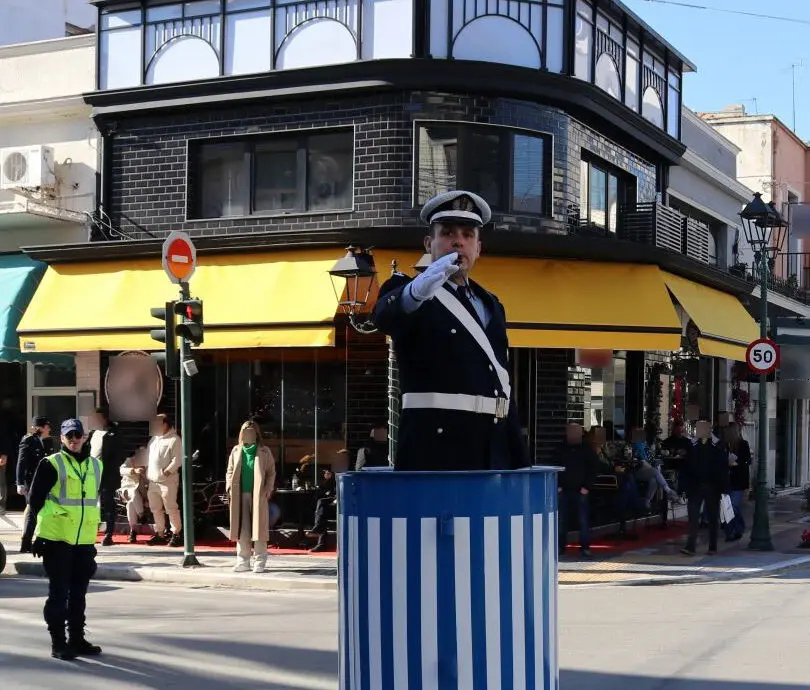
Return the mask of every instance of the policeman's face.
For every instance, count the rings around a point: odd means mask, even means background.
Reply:
[[[62,435],[61,440],[64,445],[72,452],[77,452],[81,450],[83,439],[82,434],[72,431],[65,435]]]
[[[434,261],[439,258],[453,252],[458,252],[461,261],[459,273],[466,277],[472,269],[481,251],[481,243],[479,237],[479,230],[476,226],[464,225],[453,223],[435,223],[431,234],[425,238],[425,248]]]
[[[50,437],[51,430],[51,426],[49,425],[44,425],[46,426],[40,428],[41,430],[41,434],[40,434],[42,438],[46,438]]]

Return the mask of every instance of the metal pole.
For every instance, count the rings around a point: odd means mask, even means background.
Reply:
[[[190,344],[184,339],[180,338],[180,346],[181,364],[180,368],[182,464],[183,510],[184,555],[182,567],[193,567],[201,566],[194,553],[194,524],[192,499],[193,495],[192,488],[193,480],[191,463],[192,449],[192,401],[191,378],[186,372],[184,363],[191,358]],[[181,285],[181,301],[190,299],[189,284],[184,281]],[[183,321],[187,320],[184,314]]]
[[[767,374],[760,374],[759,381],[759,453],[755,491],[755,510],[750,542],[748,548],[752,550],[765,551],[770,551],[774,549],[771,537],[769,524],[768,503],[769,498],[767,465],[768,443],[768,420],[767,407],[768,403],[767,384]],[[767,244],[763,242],[761,252],[760,287],[761,309],[760,334],[762,338],[766,338],[768,334],[767,318],[768,320],[767,286],[769,270]]]

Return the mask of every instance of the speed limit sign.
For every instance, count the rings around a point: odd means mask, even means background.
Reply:
[[[766,338],[762,338],[752,342],[748,347],[746,353],[746,362],[748,366],[753,372],[761,374],[767,374],[773,372],[779,365],[779,351],[778,347],[774,341]]]

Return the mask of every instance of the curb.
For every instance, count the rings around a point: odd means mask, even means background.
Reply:
[[[166,584],[179,584],[187,586],[202,586],[265,591],[337,591],[337,580],[332,578],[298,577],[276,576],[272,574],[263,576],[247,573],[225,573],[213,571],[203,566],[191,569],[158,568],[108,565],[99,564],[92,580],[103,581],[146,582]],[[42,578],[46,577],[42,564],[38,562],[19,561],[9,563],[9,567],[19,575],[38,577]]]
[[[658,586],[682,584],[704,584],[716,582],[725,582],[756,578],[788,571],[810,564],[810,556],[803,556],[786,561],[758,568],[754,568],[741,572],[718,573],[709,575],[690,575],[663,577],[653,577],[619,581],[614,582],[569,584],[563,583],[558,586],[573,589],[580,588],[627,586]]]

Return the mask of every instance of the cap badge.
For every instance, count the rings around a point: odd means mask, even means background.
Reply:
[[[461,196],[453,200],[452,204],[453,210],[459,211],[474,212],[477,210],[473,201],[470,197],[466,196]]]

